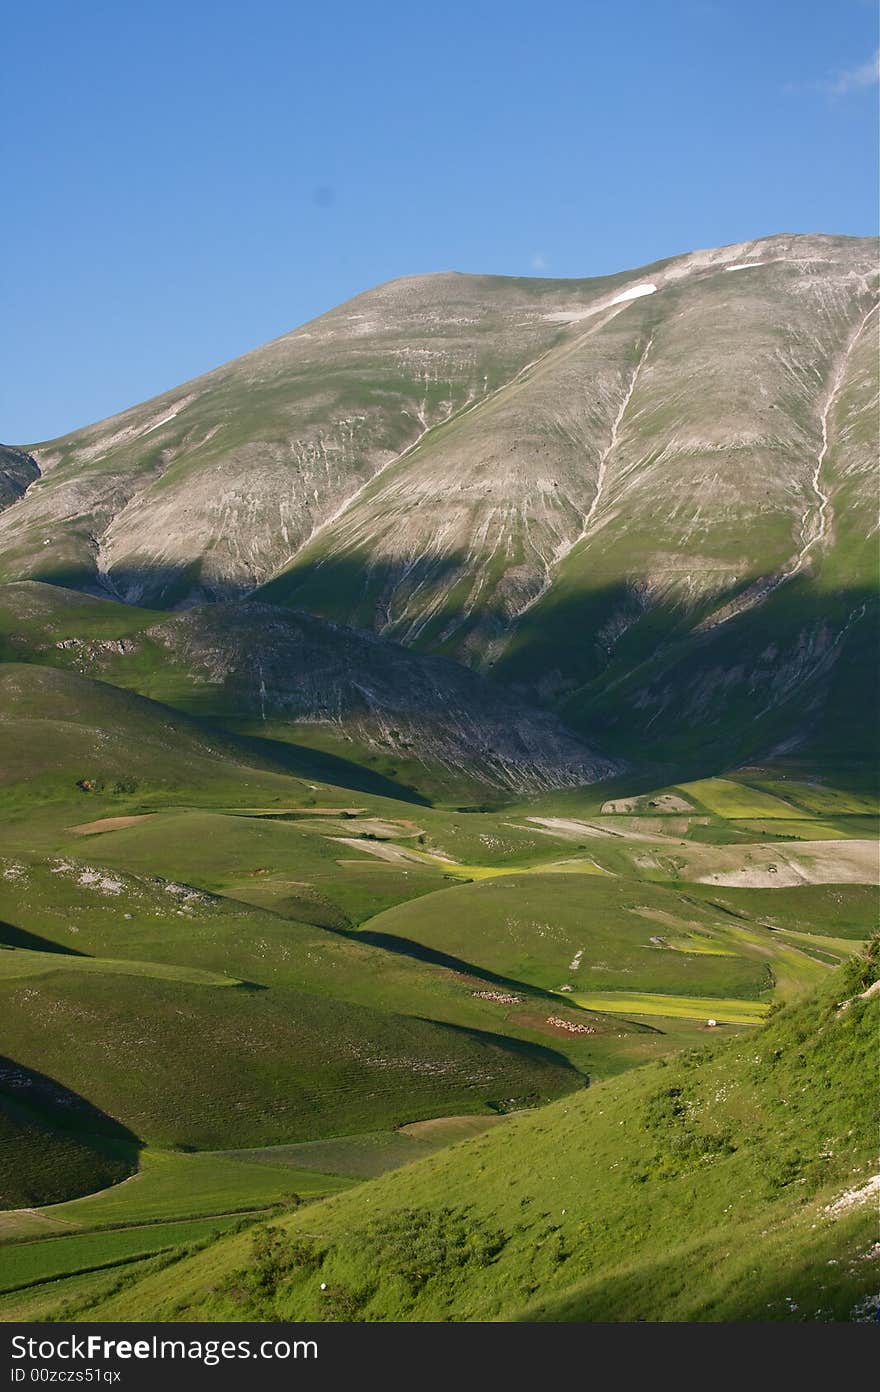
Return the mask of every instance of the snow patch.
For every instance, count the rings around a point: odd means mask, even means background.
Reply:
[[[645,283],[645,284],[634,286],[622,292],[609,302],[612,305],[621,303],[657,292],[657,286],[653,283]]]
[[[179,407],[170,414],[151,425],[142,432],[142,436],[148,434],[175,419],[183,407]]]
[[[725,272],[739,271],[739,270],[757,267],[761,266],[766,263],[760,261],[754,262],[738,263],[724,267]]]
[[[625,290],[609,301],[593,305],[587,308],[555,311],[542,315],[543,321],[551,323],[573,323],[592,317],[604,309],[656,292],[657,286],[653,283],[644,283]]]

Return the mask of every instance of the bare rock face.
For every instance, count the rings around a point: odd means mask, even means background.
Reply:
[[[299,330],[164,396],[32,451],[43,474],[0,530],[4,578],[61,576],[135,601],[171,607],[242,594],[273,580],[273,597],[303,595],[329,615],[453,649],[475,664],[504,649],[511,624],[550,590],[570,557],[589,559],[588,571],[636,573],[688,605],[770,565],[783,565],[812,496],[812,465],[821,446],[821,410],[837,365],[871,303],[876,260],[870,241],[828,237],[778,237],[686,256],[619,276],[577,282],[445,274],[404,279],[368,292]]]
[[[10,531],[0,535],[6,577],[49,578],[61,571],[130,600],[171,605],[240,594],[267,579],[369,482],[415,446],[424,433],[483,399],[558,337],[559,328],[534,311],[522,314],[536,294],[528,288],[512,295],[506,279],[449,274],[400,280],[367,293],[304,327],[175,391],[99,424],[35,448],[44,477]],[[45,531],[52,527],[56,540],[51,558],[41,552]],[[559,290],[548,282],[547,303],[559,302]]]
[[[22,498],[30,486],[40,476],[40,470],[35,460],[28,454],[23,451],[0,445],[0,512]]]
[[[224,706],[259,717],[330,725],[365,745],[466,775],[475,774],[488,785],[518,793],[590,783],[619,771],[621,765],[588,748],[550,713],[537,709],[457,663],[413,653],[380,637],[263,604],[213,605],[174,616],[148,633],[166,649],[170,660],[184,668],[203,689],[215,687]]]
[[[871,316],[876,300],[876,259],[870,244],[833,238],[773,238],[679,260],[631,277],[631,290],[654,287],[649,295],[591,297],[574,292],[560,342],[491,400],[428,436],[405,464],[380,479],[309,543],[265,592],[332,616],[357,615],[357,621],[410,642],[454,653],[474,665],[507,660],[517,634],[557,606],[563,592],[609,598],[598,606],[596,627],[615,636],[637,597],[708,622],[732,594],[752,586],[757,597],[766,581],[815,564],[831,534],[832,516],[815,473],[827,478],[837,458],[829,440],[859,356],[872,341]]]

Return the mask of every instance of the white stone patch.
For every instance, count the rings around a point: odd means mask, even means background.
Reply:
[[[123,882],[91,869],[87,868],[81,872],[78,878],[78,883],[84,887],[96,889],[101,893],[117,895],[123,891]]]
[[[838,1199],[831,1204],[826,1206],[825,1211],[830,1217],[836,1217],[875,1198],[880,1196],[880,1174],[875,1174],[862,1187],[850,1189],[841,1194]]]
[[[609,301],[593,305],[587,308],[555,311],[542,315],[543,321],[551,323],[573,323],[586,319],[611,306],[639,298],[656,292],[657,286],[653,283],[645,283],[625,290]]]
[[[152,432],[175,419],[179,412],[179,408],[141,432],[145,435]]]
[[[568,323],[577,322],[592,316],[598,312],[598,305],[586,309],[557,311],[545,314],[542,317],[545,322],[554,323]]]

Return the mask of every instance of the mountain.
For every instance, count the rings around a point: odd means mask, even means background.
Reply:
[[[678,257],[612,277],[563,281],[443,274],[393,281],[212,373],[100,424],[18,454],[40,470],[0,517],[3,579],[36,578],[163,609],[255,597],[262,605],[287,606],[485,671],[533,705],[544,704],[611,760],[638,762],[646,756],[677,767],[697,756],[717,766],[796,746],[818,761],[853,762],[870,729],[840,733],[834,672],[847,671],[861,692],[856,711],[869,704],[876,616],[871,544],[876,406],[877,249],[872,239],[784,235]]]
[[[875,1312],[870,1200],[876,1193],[869,1057],[875,1043],[877,827],[877,248],[866,239],[785,235],[670,259],[610,278],[560,281],[446,274],[393,281],[201,379],[65,438],[0,451],[0,1010],[6,1038],[0,1081],[0,1320],[80,1319],[391,1320],[863,1319]]]

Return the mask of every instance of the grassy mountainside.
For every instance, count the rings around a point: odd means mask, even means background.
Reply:
[[[58,1202],[88,1190],[118,1183],[137,1169],[140,1141],[126,1128],[50,1078],[5,1058],[0,1059],[0,1208],[28,1207]]]
[[[618,878],[556,872],[551,874],[508,875],[395,907],[369,920],[371,933],[409,938],[517,979],[557,991],[564,985],[570,992],[663,990],[664,984],[694,996],[757,997],[773,982],[766,961],[739,954],[734,935],[728,936],[716,910],[660,886],[622,882]]]
[[[579,1075],[557,1052],[497,1035],[443,1025],[278,986],[261,990],[230,984],[190,984],[184,972],[162,977],[100,969],[44,972],[3,981],[3,1016],[21,1054],[64,1085],[85,1089],[97,1106],[155,1145],[198,1147],[273,1145],[393,1127],[431,1116],[525,1106],[583,1085]]]
[[[874,1148],[876,1120],[872,1070],[878,1010],[876,952],[838,972],[810,997],[781,1011],[760,1032],[708,1056],[701,1050],[590,1089],[532,1114],[509,1118],[502,1127],[255,1232],[224,1240],[176,1265],[172,1292],[165,1274],[130,1280],[118,1293],[79,1310],[81,1317],[113,1319],[649,1319],[846,1319],[868,1312],[876,1274]]]
[[[283,765],[261,756],[254,749],[175,710],[107,684],[54,668],[7,662],[0,665],[0,787],[6,800],[51,798],[55,795],[161,793],[182,789],[230,796],[248,791],[252,797],[275,795],[291,786]]]
[[[723,1037],[759,1020],[771,1001],[802,992],[870,930],[872,900],[843,863],[864,836],[867,802],[817,785],[709,779],[619,805],[600,790],[544,795],[559,816],[535,801],[491,812],[433,807],[307,781],[245,763],[251,748],[155,702],[57,668],[8,662],[1,667],[9,754],[0,881],[0,995],[14,1058],[104,1114],[149,1148],[281,1147],[373,1133],[448,1114],[502,1113],[583,1088],[583,1077],[606,1078],[691,1043]],[[67,1196],[73,1191],[36,1185],[29,1146],[8,1147],[2,1156],[9,1195]],[[833,886],[759,890],[737,887],[774,859]],[[70,1183],[81,1193],[116,1176],[101,1148],[69,1164]],[[726,870],[729,887],[674,880],[691,862]],[[71,1140],[48,1132],[43,1145],[53,1175],[67,1166]],[[116,623],[116,606],[98,607]]]
[[[559,338],[560,325],[544,316],[564,307],[573,290],[595,300],[622,279],[562,283],[447,274],[400,279],[359,296],[309,324],[220,369],[109,420],[33,448],[43,474],[0,531],[4,578],[40,577],[78,586],[109,586],[126,598],[167,605],[181,598],[229,596],[266,579],[381,470],[415,446],[423,432],[486,398]],[[47,530],[53,541],[51,553],[42,549]]]

